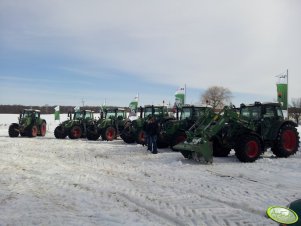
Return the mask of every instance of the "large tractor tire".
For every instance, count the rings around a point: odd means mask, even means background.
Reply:
[[[68,136],[69,136],[70,139],[79,139],[82,135],[82,130],[80,126],[75,125],[75,126],[72,127],[70,131]]]
[[[38,129],[37,125],[33,125],[29,127],[28,134],[29,137],[36,137],[38,134]]]
[[[214,138],[212,142],[213,144],[213,156],[216,157],[227,157],[231,151],[231,149],[230,148],[226,148],[222,146],[222,145],[218,139],[219,138]]]
[[[19,125],[15,123],[14,123],[10,125],[9,128],[8,132],[10,137],[18,137],[19,135]]]
[[[44,137],[46,134],[46,130],[47,126],[46,128],[46,123],[47,122],[43,121],[40,126],[40,133],[37,135],[42,136]]]
[[[279,131],[276,139],[274,144],[272,148],[272,152],[278,157],[289,157],[289,156],[294,154],[298,151],[299,143],[299,135],[295,127],[289,124],[285,124],[287,125],[282,126]]]
[[[136,143],[144,145],[145,143],[146,145],[146,138],[145,134],[146,135],[144,130],[142,129],[138,131],[136,138]]]
[[[122,129],[122,133],[120,135],[121,139],[122,138],[124,142],[130,144],[130,143],[134,143],[135,141],[134,135],[131,131],[131,122],[126,122],[123,131]]]
[[[95,131],[94,125],[91,125],[87,127],[87,134],[86,136],[88,140],[94,140],[94,141],[98,139],[100,137],[100,133],[96,130]]]
[[[113,127],[111,126],[109,126],[105,129],[104,130],[102,134],[102,139],[104,140],[111,141],[115,139],[116,137],[116,129]]]
[[[175,149],[173,147],[178,144],[182,142],[186,141],[187,137],[186,133],[183,131],[179,131],[181,132],[177,132],[172,138],[170,146],[173,151],[180,151]]]
[[[63,126],[57,126],[54,131],[54,136],[58,139],[65,139],[67,135],[64,131],[62,127]]]
[[[257,160],[262,152],[263,148],[261,143],[258,137],[254,136],[256,135],[247,135],[238,140],[238,142],[237,146],[235,150],[235,154],[238,159],[242,162],[253,162]]]

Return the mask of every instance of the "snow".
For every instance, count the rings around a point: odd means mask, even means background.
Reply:
[[[265,216],[266,209],[272,205],[286,206],[289,202],[301,198],[301,156],[300,151],[295,155],[285,159],[275,158],[270,151],[254,163],[242,163],[237,160],[233,152],[228,158],[213,158],[213,165],[203,165],[183,158],[181,154],[167,149],[160,149],[157,156],[147,152],[145,147],[135,144],[125,144],[121,139],[110,142],[103,141],[71,140],[59,140],[54,138],[53,132],[58,123],[54,121],[53,115],[45,115],[48,130],[45,137],[27,138],[10,138],[7,131],[10,123],[17,122],[18,115],[0,114],[0,219],[1,225],[141,225],[207,225],[211,226],[236,225],[279,225]],[[67,115],[61,115],[61,120],[65,119]],[[300,133],[301,127],[297,127]]]

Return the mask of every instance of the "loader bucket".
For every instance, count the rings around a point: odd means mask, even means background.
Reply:
[[[207,163],[212,163],[213,159],[213,151],[212,142],[206,141],[205,141],[201,143],[193,143],[183,142],[174,146],[174,149],[179,150],[185,158],[192,158],[197,161],[204,161]]]

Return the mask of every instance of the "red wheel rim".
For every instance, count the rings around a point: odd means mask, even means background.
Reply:
[[[107,140],[111,141],[112,140],[114,139],[115,133],[114,129],[110,128],[107,130],[106,137],[107,135]]]
[[[175,140],[175,145],[185,141],[187,137],[185,136],[187,135],[182,134],[180,135],[178,135]]]
[[[79,128],[75,128],[74,130],[73,128],[72,134],[74,138],[79,138],[81,136],[81,132]]]
[[[32,135],[33,137],[37,136],[37,131],[38,133],[37,128],[35,125],[33,128],[32,126]]]
[[[143,142],[145,141],[145,136],[144,131],[141,131],[139,137],[140,141]]]
[[[295,134],[292,130],[285,130],[282,135],[282,139],[283,147],[288,151],[293,151],[295,149],[297,144],[297,140]]]
[[[259,151],[259,147],[257,142],[255,141],[249,141],[246,145],[247,150],[246,151],[247,156],[251,158],[252,158],[256,157]]]
[[[45,136],[46,132],[46,125],[44,122],[41,127],[41,135],[44,136]]]

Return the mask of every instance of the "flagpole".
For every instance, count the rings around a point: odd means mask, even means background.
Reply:
[[[184,106],[186,102],[186,82],[184,88],[185,89],[184,100]]]
[[[288,68],[287,71],[287,120],[289,117],[289,112],[288,108],[289,109],[288,103],[289,97],[288,99],[289,95],[289,91],[288,80],[289,82],[288,77]]]

